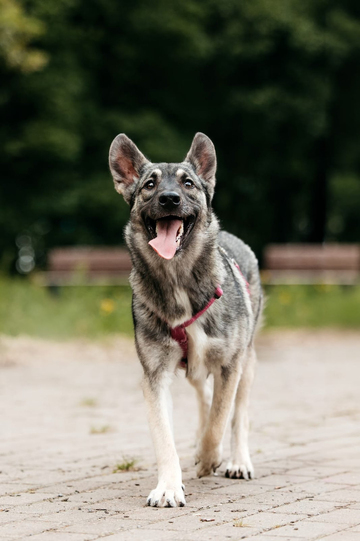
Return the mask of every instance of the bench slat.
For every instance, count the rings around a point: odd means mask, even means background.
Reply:
[[[344,244],[329,244],[321,245],[293,244],[277,245],[273,244],[267,246],[264,251],[264,265],[266,269],[273,270],[347,270],[360,271],[360,246],[355,244],[354,245]]]

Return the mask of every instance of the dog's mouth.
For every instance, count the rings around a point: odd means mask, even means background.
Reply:
[[[176,216],[167,216],[156,220],[147,217],[145,220],[146,227],[151,237],[149,244],[161,257],[168,260],[172,259],[177,252],[182,248],[192,229],[195,223],[195,216],[191,216],[184,218]]]

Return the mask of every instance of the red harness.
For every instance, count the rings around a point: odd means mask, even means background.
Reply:
[[[185,329],[200,317],[204,313],[208,310],[213,303],[223,295],[223,291],[219,285],[218,285],[215,290],[214,296],[210,300],[205,307],[190,319],[179,325],[173,328],[170,328],[171,337],[179,344],[182,350],[183,356],[180,362],[180,366],[185,369],[187,365],[188,347],[188,337]],[[234,259],[232,260],[235,265],[242,276],[246,284],[247,293],[250,297],[250,289],[249,284],[246,280],[239,266]]]
[[[196,320],[216,301],[214,300],[220,299],[223,294],[223,291],[220,286],[217,286],[214,296],[213,296],[205,307],[190,319],[183,323],[173,328],[170,328],[171,337],[178,342],[181,347],[183,353],[183,357],[181,361],[181,366],[185,367],[187,363],[188,345],[188,339],[187,334],[185,328],[192,324]]]

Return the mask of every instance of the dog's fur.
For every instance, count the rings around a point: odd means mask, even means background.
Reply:
[[[131,284],[133,291],[133,314],[137,351],[144,370],[143,389],[158,466],[158,484],[148,497],[147,504],[153,506],[184,506],[185,500],[181,469],[173,438],[169,386],[182,358],[181,346],[170,337],[170,328],[181,324],[203,309],[213,296],[216,286],[220,284],[224,293],[201,317],[187,328],[189,347],[186,376],[197,392],[200,419],[196,460],[198,477],[208,475],[216,470],[222,462],[222,440],[231,409],[234,404],[231,428],[231,457],[225,475],[234,478],[252,478],[254,474],[248,446],[248,404],[256,357],[253,344],[255,329],[262,310],[262,294],[256,257],[247,245],[233,235],[219,230],[219,225],[211,207],[215,184],[216,158],[214,146],[207,136],[198,132],[183,163],[150,163],[125,134],[118,135],[111,144],[109,162],[116,189],[131,206],[131,217],[125,231],[125,236],[132,260]],[[170,260],[164,259],[147,243],[156,235],[154,227],[156,221],[170,215],[184,219],[186,229],[176,254]],[[213,392],[209,383],[209,374],[213,375]],[[166,198],[169,193],[178,196],[174,199]],[[159,198],[165,194],[165,202],[161,204]],[[234,264],[234,259],[241,268],[241,273]]]

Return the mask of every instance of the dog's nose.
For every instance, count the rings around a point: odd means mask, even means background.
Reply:
[[[180,197],[178,193],[174,192],[163,192],[159,197],[159,202],[163,207],[167,207],[170,208],[174,206],[178,206],[180,203]]]

